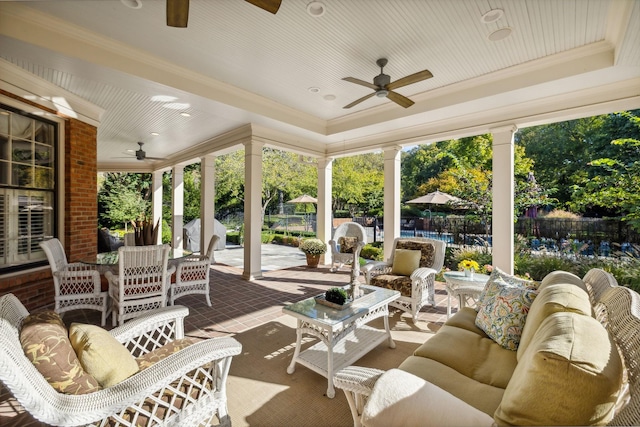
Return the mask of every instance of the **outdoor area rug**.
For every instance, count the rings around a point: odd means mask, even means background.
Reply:
[[[289,376],[286,371],[295,350],[296,334],[296,319],[290,316],[284,315],[276,319],[234,336],[244,346],[241,355],[234,357],[231,366],[227,392],[229,413],[234,427],[250,426],[263,427],[335,427],[348,427],[353,425],[350,411],[343,391],[338,389],[333,400],[326,397],[327,379],[305,367],[297,364],[295,372]],[[437,325],[421,322],[413,323],[411,319],[397,312],[389,319],[396,348],[391,350],[386,342],[381,344],[354,364],[386,370],[397,366],[421,344],[432,336]],[[303,350],[317,341],[305,334]],[[370,324],[383,329],[383,319],[376,319]]]

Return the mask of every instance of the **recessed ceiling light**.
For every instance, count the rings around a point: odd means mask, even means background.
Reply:
[[[177,100],[177,98],[173,96],[163,95],[156,95],[149,98],[154,102],[171,102]]]
[[[307,13],[313,17],[317,18],[323,16],[325,13],[326,9],[325,5],[321,2],[317,1],[313,1],[307,5]]]
[[[319,93],[320,91],[321,90],[317,87],[309,87],[308,90],[309,92],[314,93]]]
[[[491,41],[497,41],[502,40],[508,37],[512,33],[512,29],[510,27],[506,27],[497,30],[493,32],[488,35],[488,39]]]
[[[492,9],[487,12],[481,16],[481,22],[487,24],[492,23],[497,21],[504,15],[504,11],[501,9]]]
[[[184,117],[189,117],[192,115],[186,112],[181,112],[180,115]]]
[[[157,132],[151,132],[150,135],[154,136],[158,136],[161,135]]]
[[[121,0],[121,3],[130,8],[135,9],[139,9],[142,7],[142,3],[141,0]]]
[[[332,94],[328,94],[323,97],[324,100],[329,101],[334,101],[336,98],[336,96]]]
[[[172,109],[177,110],[184,110],[189,108],[190,106],[190,104],[186,103],[168,103],[163,105],[164,108]]]

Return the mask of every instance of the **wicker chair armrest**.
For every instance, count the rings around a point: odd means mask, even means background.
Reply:
[[[419,280],[421,281],[427,279],[430,275],[434,275],[438,272],[434,269],[426,267],[422,267],[413,271],[410,277],[412,281]]]
[[[329,247],[332,248],[332,252],[337,253],[339,253],[339,250],[337,240],[332,239],[327,242]]]
[[[348,366],[335,373],[333,380],[335,387],[354,393],[366,396],[370,395],[377,380],[385,371],[379,369],[356,366]]]
[[[183,306],[177,305],[175,306],[167,307],[151,310],[147,313],[131,320],[123,325],[113,329],[110,332],[118,341],[124,344],[134,357],[138,357],[164,345],[169,342],[184,337],[184,318],[188,315],[189,309]]]
[[[180,260],[179,266],[185,262],[194,262],[205,261],[209,261],[209,257],[203,254],[199,255],[195,254],[196,255],[191,255]]]
[[[68,263],[65,268],[68,270],[75,271],[97,271],[96,265],[87,264],[79,262],[75,262],[73,263]]]
[[[353,420],[354,427],[362,427],[361,418],[363,411],[368,399],[372,392],[375,384],[380,377],[385,371],[377,369],[357,366],[349,366],[337,372],[334,376],[333,382],[335,387],[343,390],[349,405]]]
[[[374,261],[363,266],[361,270],[366,273],[370,272],[373,273],[377,274],[381,274],[385,272],[392,267],[392,265],[384,261]]]
[[[169,276],[176,272],[176,266],[174,265],[170,265],[172,266],[168,266],[167,271],[167,276]]]
[[[191,260],[182,262],[177,265],[176,272],[177,277],[181,277],[182,270],[199,270],[203,268],[208,268],[211,263],[208,257],[204,256],[203,258],[199,259]]]
[[[58,278],[60,285],[60,289],[59,291],[61,295],[80,294],[86,294],[90,293],[97,294],[101,293],[101,286],[100,275],[97,270],[70,270],[66,269],[57,271],[53,274]]]
[[[199,368],[208,366],[212,363],[226,362],[226,372],[219,373],[215,366],[211,372],[215,375],[227,375],[229,363],[232,357],[239,354],[242,348],[241,344],[231,337],[206,339],[194,344],[162,360],[148,368],[139,372],[116,385],[93,393],[82,395],[74,395],[56,394],[55,407],[43,414],[43,410],[37,418],[49,424],[63,426],[74,426],[94,423],[119,413],[125,409],[134,407],[153,394],[169,387],[167,391],[171,391],[171,384],[182,377],[190,377],[189,373]],[[180,425],[178,421],[170,425]]]

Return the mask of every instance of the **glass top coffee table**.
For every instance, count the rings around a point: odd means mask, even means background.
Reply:
[[[400,292],[362,284],[360,288],[365,295],[357,299],[346,309],[335,309],[318,303],[314,297],[283,307],[283,313],[297,318],[297,336],[295,352],[286,372],[293,374],[298,363],[322,375],[328,379],[327,397],[332,398],[336,395],[333,384],[334,373],[343,368],[352,364],[381,343],[388,339],[389,348],[396,348],[390,333],[388,318],[388,304],[399,297]],[[304,333],[313,336],[321,341],[301,352],[302,337]],[[384,330],[372,327],[366,324],[379,317],[384,317]]]

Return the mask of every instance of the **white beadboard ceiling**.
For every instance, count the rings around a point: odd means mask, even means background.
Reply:
[[[248,129],[264,142],[309,155],[332,156],[469,135],[507,124],[523,126],[624,109],[640,108],[640,0],[322,0],[327,12],[317,19],[306,12],[308,0],[284,0],[275,16],[241,0],[191,0],[188,29],[166,27],[164,0],[140,0],[142,8],[130,9],[119,0],[0,1],[0,58],[104,109],[98,129],[98,168],[152,170],[180,161],[191,161],[207,152],[223,152]],[[375,96],[348,110],[342,107],[372,91],[341,79],[350,76],[370,82],[380,71],[375,62],[381,56],[390,60],[384,71],[394,80],[428,68],[435,77],[396,90],[416,102],[407,110],[388,100]],[[136,141],[143,141],[148,156],[169,158],[167,162],[140,162],[125,151],[137,148]],[[495,23],[483,24],[480,17],[491,9],[503,9],[504,15]],[[489,41],[488,34],[508,26],[513,31],[507,39]]]

